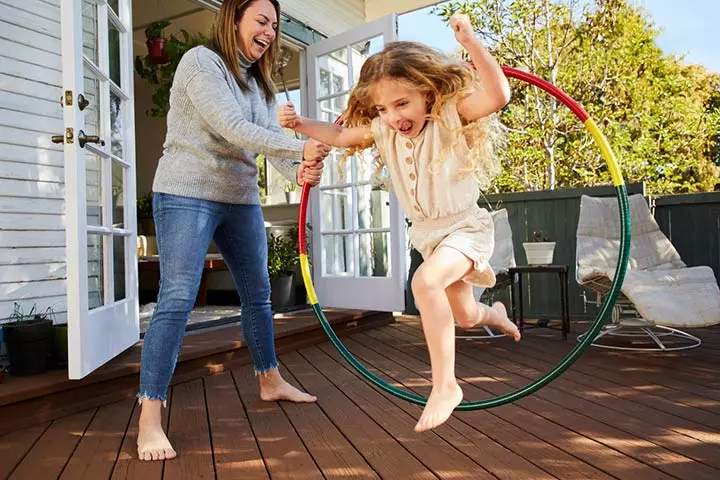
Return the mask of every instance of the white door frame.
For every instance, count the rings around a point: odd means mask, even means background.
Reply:
[[[139,309],[138,304],[134,116],[132,34],[132,0],[119,0],[117,16],[104,0],[96,0],[95,41],[92,32],[83,31],[83,8],[87,8],[87,0],[61,0],[64,133],[67,277],[68,359],[69,379],[82,378],[137,342],[139,338]],[[89,152],[99,159],[99,191],[97,211],[100,215],[97,225],[88,225],[88,181],[86,156]],[[120,87],[110,80],[110,44],[108,30],[111,23],[119,32],[119,49]],[[122,262],[124,273],[124,297],[116,302],[115,273],[115,257],[118,253],[114,243],[122,238]],[[91,287],[88,249],[90,237],[101,241],[102,247],[97,263],[97,285]],[[113,165],[122,175],[122,220],[114,219],[113,182]],[[113,137],[111,121],[111,91],[120,102],[117,119],[120,123]],[[97,132],[86,131],[85,116],[92,111],[99,112]],[[86,112],[81,111],[78,99],[81,93],[97,103]],[[80,131],[89,136],[98,135],[103,143],[89,143],[80,148]],[[98,91],[85,92],[86,73],[99,81]],[[97,63],[84,54],[84,40],[95,42],[88,48],[97,50]],[[116,138],[122,141],[122,159],[112,154],[113,142]],[[92,287],[101,305],[92,309],[88,298]]]
[[[312,257],[315,287],[321,304],[327,307],[385,311],[403,311],[405,307],[406,262],[405,217],[394,194],[389,195],[389,228],[358,228],[358,192],[356,179],[352,178],[349,183],[331,184],[324,182],[313,190],[310,198],[313,250]],[[305,53],[307,105],[308,117],[320,118],[318,104],[319,58],[339,49],[347,48],[348,70],[348,84],[351,89],[353,79],[359,72],[353,72],[352,51],[350,47],[363,41],[383,37],[383,45],[397,39],[397,15],[393,14],[309,46]],[[389,232],[390,275],[383,277],[362,276],[358,274],[359,242],[360,234]],[[350,271],[345,274],[325,275],[323,265],[325,254],[323,250],[323,238],[333,237],[352,238],[352,250],[355,257]],[[347,187],[352,193],[343,209],[333,208],[332,216],[350,211],[352,219],[348,227],[337,231],[322,231],[322,214],[321,198],[323,191]],[[327,161],[325,169],[335,168],[334,162]],[[332,176],[326,172],[325,179]]]

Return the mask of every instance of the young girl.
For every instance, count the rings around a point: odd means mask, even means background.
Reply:
[[[462,399],[463,394],[454,374],[455,354],[455,323],[466,329],[481,324],[496,327],[517,341],[521,338],[517,327],[508,319],[504,305],[498,301],[491,307],[475,302],[472,286],[492,287],[496,278],[488,262],[494,246],[493,221],[488,211],[478,206],[480,182],[487,182],[497,168],[491,145],[489,116],[507,104],[510,98],[509,85],[500,67],[475,36],[467,15],[454,15],[450,21],[457,40],[469,53],[477,72],[461,62],[455,61],[428,47],[412,42],[394,42],[365,61],[344,115],[345,127],[297,116],[291,103],[284,106],[279,111],[280,124],[333,146],[360,150],[375,145],[379,153],[379,162],[388,169],[392,188],[411,222],[410,241],[425,259],[413,277],[412,288],[421,316],[432,367],[432,390],[415,431],[425,431],[444,423]]]

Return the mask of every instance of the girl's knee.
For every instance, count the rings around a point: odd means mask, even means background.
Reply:
[[[416,270],[411,283],[411,288],[414,296],[418,297],[429,293],[435,290],[441,290],[441,289],[437,281],[429,270],[422,265]]]

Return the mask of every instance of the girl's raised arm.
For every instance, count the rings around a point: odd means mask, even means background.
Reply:
[[[279,124],[283,127],[292,129],[302,134],[306,135],[319,141],[333,146],[346,148],[357,147],[368,147],[372,145],[373,141],[370,127],[345,127],[332,123],[314,120],[309,118],[297,115],[291,102],[280,107],[278,115]]]
[[[468,16],[456,14],[449,20],[457,40],[467,51],[479,75],[484,88],[464,98],[458,102],[458,113],[468,121],[473,121],[493,114],[509,103],[511,94],[508,81],[500,66],[475,35]]]

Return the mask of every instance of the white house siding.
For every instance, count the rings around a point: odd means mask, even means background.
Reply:
[[[281,3],[283,12],[289,16],[309,26],[327,36],[333,36],[362,24],[365,20],[365,2],[361,0],[286,0]]]
[[[432,5],[442,3],[437,0],[365,0],[365,18],[368,22],[392,13],[396,13],[400,14],[412,11]]]
[[[62,133],[64,128],[60,103],[61,91],[61,49],[60,0],[0,0],[0,322],[12,313],[14,302],[20,303],[26,312],[34,305],[40,311],[52,306],[59,321],[64,321],[66,308],[63,151],[62,146],[53,144],[49,137]]]

